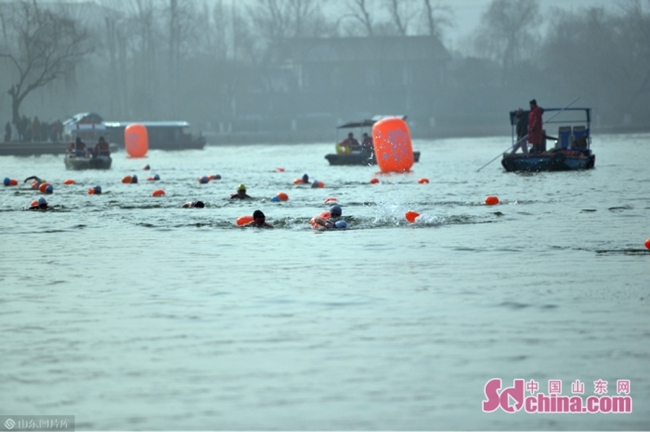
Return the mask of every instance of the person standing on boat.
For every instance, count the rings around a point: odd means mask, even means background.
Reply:
[[[516,126],[517,140],[510,154],[515,154],[520,146],[524,155],[528,155],[528,117],[522,108],[518,108],[515,113],[517,120]]]
[[[532,151],[534,153],[540,153],[545,150],[544,139],[544,135],[542,127],[542,117],[544,110],[538,106],[536,100],[534,99],[530,101],[530,111],[528,121],[528,142],[534,145]]]
[[[374,150],[372,138],[366,133],[364,131],[361,146],[362,150],[366,152],[366,153],[370,153]]]
[[[105,140],[103,136],[101,136],[98,141],[94,148],[94,156],[110,156],[110,152],[109,145]]]

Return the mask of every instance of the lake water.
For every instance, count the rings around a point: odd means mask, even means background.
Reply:
[[[505,173],[498,160],[477,173],[481,166],[507,148],[510,137],[414,141],[422,156],[410,174],[378,176],[376,167],[331,167],[322,156],[334,150],[334,144],[209,147],[202,151],[171,152],[151,151],[146,159],[130,159],[118,152],[109,171],[66,172],[62,157],[0,158],[0,177],[16,178],[21,186],[0,188],[0,415],[37,414],[76,416],[77,430],[123,430],[407,430],[648,429],[650,425],[650,256],[643,243],[650,237],[650,135],[595,135],[596,168],[590,171],[528,174]],[[594,380],[607,380],[609,395],[615,395],[617,380],[631,380],[632,414],[545,414],[482,412],[485,384],[500,377],[510,387],[515,379],[535,380],[546,394],[548,380],[562,380],[565,396],[577,379],[587,384],[583,396],[594,395]],[[317,232],[307,222],[326,208],[324,198],[338,197],[350,230]],[[29,212],[21,210],[41,195],[21,182],[31,174],[47,179],[56,189],[47,198],[57,211]],[[234,225],[237,217],[262,209],[275,229],[243,229]],[[304,173],[326,184],[321,190],[292,185]],[[234,202],[227,197],[243,182],[254,201]],[[189,200],[204,200],[205,209],[180,209]],[[414,225],[403,218],[410,208],[423,214]],[[198,176],[220,174],[222,179],[199,185]],[[482,204],[487,195],[497,195],[502,202],[494,207]],[[136,173],[139,184],[121,184],[122,176]],[[269,200],[281,190],[290,196],[286,203]],[[87,189],[101,184],[104,195],[87,195]],[[165,189],[166,197],[152,198],[153,189]],[[144,179],[156,172],[162,180],[153,184]],[[67,177],[78,183],[64,187]]]

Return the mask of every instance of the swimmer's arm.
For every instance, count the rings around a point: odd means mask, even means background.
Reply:
[[[35,179],[35,180],[40,181],[39,177],[35,176],[31,176],[27,178],[24,181],[25,184],[27,181]]]
[[[314,220],[314,222],[320,225],[328,228],[332,228],[333,226],[333,224],[328,220],[324,219],[320,217],[315,217]]]

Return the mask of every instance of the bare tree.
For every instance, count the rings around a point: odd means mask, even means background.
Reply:
[[[538,0],[493,0],[490,4],[487,11],[482,15],[481,23],[475,41],[475,48],[485,56],[499,62],[505,71],[510,69],[524,57],[527,48],[535,45],[534,31],[538,28],[541,23]]]
[[[398,35],[403,36],[407,35],[409,24],[417,13],[413,7],[413,0],[384,0],[384,7],[388,10],[391,20],[395,27]]]
[[[342,18],[344,18],[348,16],[353,18],[357,21],[361,23],[366,32],[366,36],[370,37],[374,36],[373,24],[373,20],[369,11],[370,4],[369,6],[370,0],[349,0],[347,6],[350,13]]]
[[[267,41],[272,41],[282,38],[318,36],[323,35],[329,31],[327,22],[324,17],[320,0],[256,0],[254,5],[246,8],[254,26]]]
[[[93,49],[92,42],[87,31],[75,21],[57,13],[53,10],[39,6],[36,0],[31,1],[21,0],[8,4],[1,21],[3,40],[0,46],[0,57],[8,59],[16,74],[16,78],[8,92],[12,100],[12,117],[14,122],[18,121],[20,113],[20,105],[27,96],[37,88],[45,86],[59,78],[71,75],[79,61]]]
[[[424,12],[422,15],[426,23],[427,34],[441,39],[443,35],[442,27],[446,26],[451,26],[452,22],[450,16],[454,14],[449,6],[441,3],[432,4],[432,0],[423,0],[424,6]]]

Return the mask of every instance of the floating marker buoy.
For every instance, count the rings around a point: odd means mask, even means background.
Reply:
[[[152,177],[147,177],[146,181],[147,180],[148,181],[152,181],[156,180]]]
[[[279,172],[284,172],[285,170],[284,168],[280,167],[276,167],[275,170]]]
[[[46,193],[46,189],[48,186],[52,186],[48,183],[42,183],[38,188],[41,193]]]
[[[402,118],[394,117],[381,119],[372,126],[372,133],[374,152],[376,156],[377,165],[382,172],[402,172],[410,170],[413,164],[414,160],[409,129],[407,124]]]
[[[249,215],[245,215],[247,216],[239,216],[241,217],[237,218],[236,223],[239,227],[240,226],[244,225],[253,221],[253,216]]]
[[[38,202],[39,201],[35,200],[31,203],[30,207],[33,207],[38,206]]]
[[[199,183],[204,184],[208,183],[210,181],[208,177],[207,176],[203,176],[198,179]]]
[[[419,184],[428,184],[429,182],[430,181],[426,178],[420,178],[418,181]]]
[[[279,192],[277,195],[277,196],[281,201],[285,201],[289,199],[288,195],[287,194],[283,192]]]
[[[499,201],[498,197],[494,196],[489,196],[485,198],[485,204],[488,205],[495,205],[499,203]]]
[[[276,195],[277,196],[273,196],[270,200],[274,202],[280,202],[280,198]]]
[[[338,202],[337,198],[333,197],[329,197],[324,200],[324,204],[337,204]]]
[[[417,217],[421,215],[417,212],[410,210],[405,213],[405,217],[410,223],[414,223]]]
[[[314,184],[313,182],[312,187],[322,188],[324,187],[324,183],[321,181],[314,181]]]
[[[129,184],[131,183],[132,177],[129,175],[127,175],[123,177],[121,181],[125,184]]]
[[[645,243],[646,248],[650,250],[650,238],[646,240]]]
[[[296,179],[292,182],[297,185],[298,184],[303,184],[303,182],[301,178],[297,178],[299,179]]]
[[[161,189],[158,189],[153,191],[152,196],[157,197],[163,196],[165,195],[165,191]]]
[[[67,179],[63,181],[64,185],[70,185],[75,184],[75,181],[71,179]]]
[[[148,135],[146,127],[141,124],[130,124],[126,126],[124,133],[125,135],[125,148],[128,155],[135,158],[144,157],[148,150]]]
[[[92,189],[89,189],[87,193],[89,194],[87,195],[93,195],[95,193],[94,188],[90,188]]]
[[[374,178],[374,177],[370,179],[370,183],[372,184],[376,184],[379,183],[379,179],[378,178]]]

